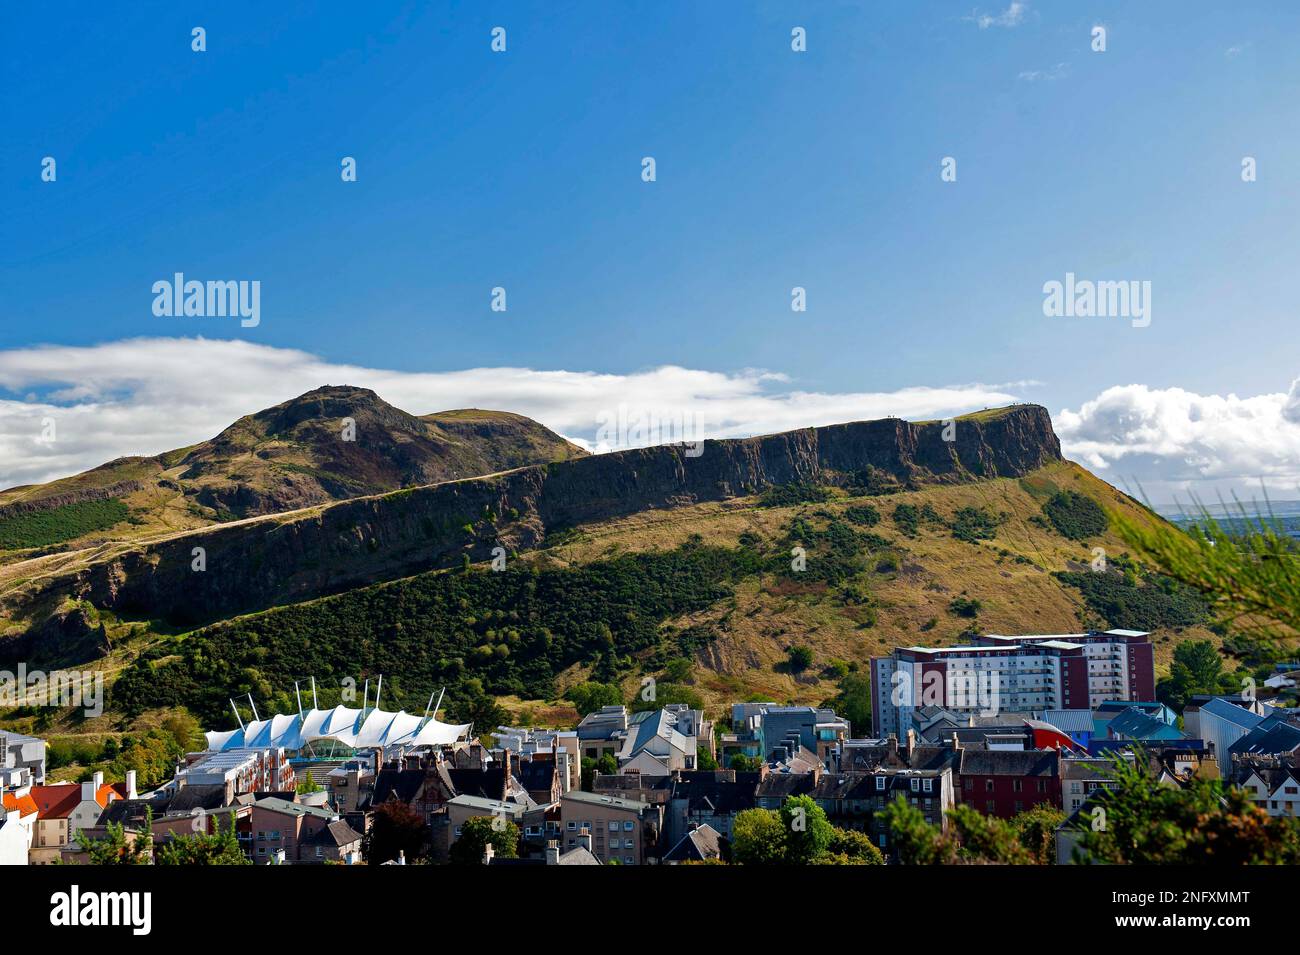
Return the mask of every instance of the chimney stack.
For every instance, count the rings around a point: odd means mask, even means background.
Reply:
[[[103,785],[103,775],[102,771],[97,771],[93,773],[92,780],[81,782],[81,801],[95,801],[99,790]]]
[[[127,799],[133,800],[137,798],[137,774],[136,770],[128,770],[125,774],[125,784],[127,792]]]
[[[592,836],[589,828],[583,826],[578,837],[578,845],[585,848],[591,853],[593,850]]]
[[[546,849],[546,865],[555,865],[559,864],[560,850],[558,840],[549,840]]]
[[[483,860],[483,865],[490,865],[494,857],[494,847],[491,842],[487,842],[484,847]]]

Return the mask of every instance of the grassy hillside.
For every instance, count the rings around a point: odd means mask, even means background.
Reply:
[[[560,721],[573,717],[561,695],[579,681],[617,683],[631,700],[649,676],[663,691],[715,707],[751,696],[816,704],[832,697],[843,674],[897,645],[951,645],[969,638],[969,632],[1072,632],[1092,626],[1143,626],[1154,631],[1158,671],[1166,669],[1178,640],[1209,637],[1203,604],[1128,561],[1108,528],[1077,540],[1101,508],[1157,521],[1148,511],[1076,466],[1062,461],[1023,477],[875,495],[817,486],[782,487],[755,497],[643,513],[562,533],[537,550],[510,556],[504,573],[477,566],[461,571],[429,573],[264,612],[187,633],[164,633],[99,614],[113,648],[102,664],[111,674],[110,714],[87,724],[52,723],[58,732],[113,732],[168,707],[184,706],[216,726],[230,721],[227,698],[251,691],[262,710],[291,707],[292,680],[316,675],[323,705],[336,701],[342,680],[384,674],[386,705],[422,709],[432,687],[448,685],[448,712],[482,725],[510,713]],[[808,647],[813,664],[795,673],[787,661],[791,646]],[[1099,547],[1108,558],[1106,573],[1092,571]],[[806,552],[802,571],[790,566],[796,545]]]

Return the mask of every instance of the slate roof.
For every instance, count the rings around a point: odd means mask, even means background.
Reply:
[[[333,821],[337,814],[326,809],[273,797],[259,799],[253,807],[293,816],[305,816],[309,815]]]
[[[960,775],[987,775],[1052,777],[1058,775],[1058,753],[1054,750],[1045,751],[1033,750],[985,750],[963,749],[960,766]]]
[[[505,791],[505,773],[504,766],[484,769],[462,769],[456,768],[448,769],[447,773],[456,794],[473,796],[490,799],[501,799]]]
[[[722,814],[731,814],[755,807],[755,785],[749,781],[738,781],[720,780],[710,774],[695,774],[689,778],[681,778],[674,781],[672,791],[672,800],[686,800],[689,812],[710,812]]]
[[[812,774],[769,774],[756,785],[755,798],[783,798],[795,795],[803,795],[812,792],[814,785]]]
[[[1237,727],[1248,730],[1252,729],[1265,719],[1243,707],[1217,697],[1201,705],[1200,710],[1202,714],[1209,713]]]
[[[1108,731],[1112,736],[1140,740],[1160,738],[1176,738],[1182,735],[1176,729],[1136,708],[1129,708],[1118,714],[1109,722]]]
[[[1275,716],[1266,719],[1230,747],[1229,754],[1271,754],[1290,753],[1300,746],[1300,728],[1286,721],[1285,717]]]
[[[362,835],[351,828],[349,824],[341,819],[324,827],[305,840],[305,844],[329,846],[335,848],[340,848],[358,842],[362,839]]]
[[[699,861],[722,858],[723,837],[712,827],[705,824],[687,833],[662,859],[666,862]]]

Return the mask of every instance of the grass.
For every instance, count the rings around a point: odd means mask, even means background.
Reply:
[[[47,546],[76,538],[86,534],[107,529],[127,519],[130,514],[129,508],[121,500],[113,498],[68,504],[49,510],[20,515],[0,521],[0,549],[9,550]]]

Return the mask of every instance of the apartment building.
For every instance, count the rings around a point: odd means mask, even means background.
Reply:
[[[1114,630],[1070,635],[979,636],[972,645],[940,648],[916,646],[896,649],[891,655],[871,659],[873,717],[876,735],[904,734],[915,727],[915,711],[922,707],[941,707],[959,714],[1033,713],[1048,710],[1089,709],[1104,701],[1148,700],[1154,697],[1154,667],[1149,634],[1140,631]]]
[[[647,803],[616,797],[571,790],[559,800],[564,850],[577,848],[581,831],[585,829],[592,835],[592,851],[603,864],[641,865],[645,862],[647,849],[657,849],[659,829],[658,816]]]

